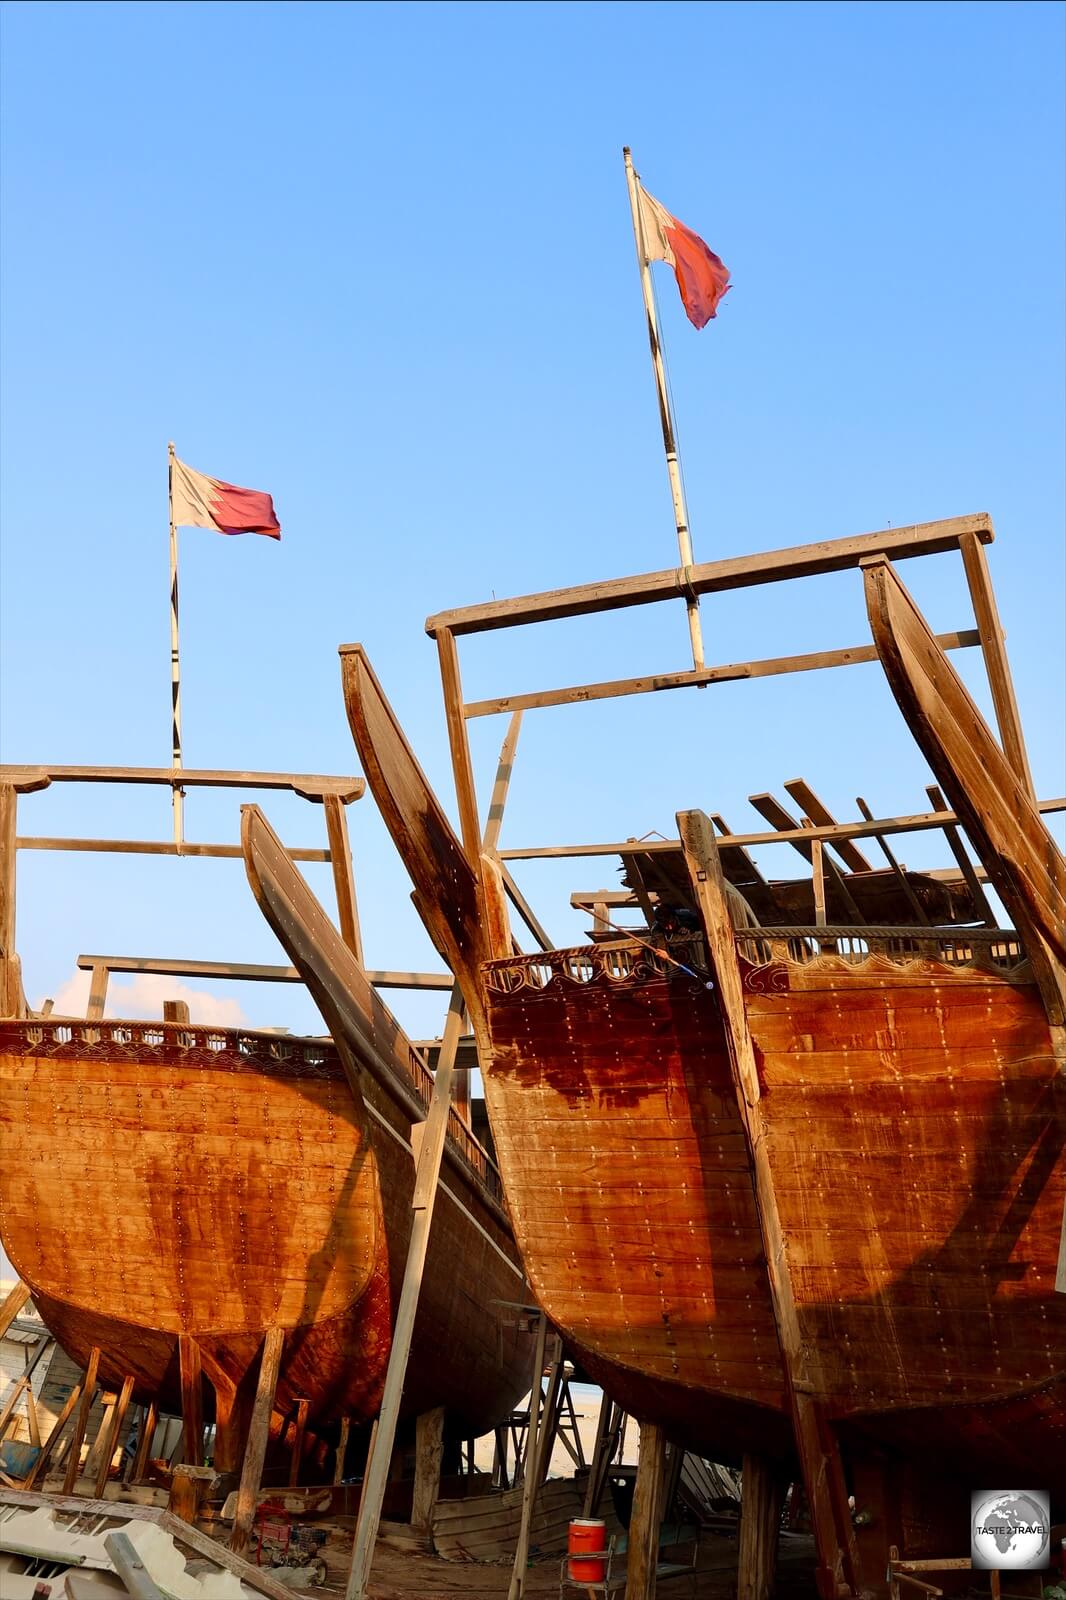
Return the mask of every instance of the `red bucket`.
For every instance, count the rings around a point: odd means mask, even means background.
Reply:
[[[603,1519],[575,1519],[570,1521],[568,1535],[569,1573],[570,1579],[575,1582],[596,1583],[602,1582],[606,1575],[606,1528]]]

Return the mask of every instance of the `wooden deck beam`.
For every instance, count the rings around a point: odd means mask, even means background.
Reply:
[[[241,847],[234,845],[183,842],[180,846],[171,841],[30,836],[21,836],[16,839],[17,850],[38,850],[83,853],[110,853],[217,859],[241,859]],[[291,846],[287,851],[293,861],[330,862],[330,850]]]
[[[853,647],[775,658],[762,659],[703,668],[600,682],[488,699],[464,705],[463,716],[470,719],[506,712],[517,714],[525,710],[600,700],[688,687],[705,687],[714,683],[742,681],[877,661],[877,654],[874,646],[861,645]],[[977,646],[982,638],[976,629],[941,633],[937,638],[945,651]]]
[[[101,966],[111,973],[145,973],[169,976],[272,982],[302,982],[297,969],[291,966],[203,961],[197,960],[82,954],[77,957],[77,966],[83,970],[92,970]],[[377,987],[450,992],[453,984],[450,974],[380,970],[367,972],[367,979]]]
[[[207,769],[49,765],[42,764],[0,765],[0,783],[12,783],[21,793],[41,789],[52,783],[78,782],[156,785],[174,788],[199,787],[287,790],[318,803],[327,795],[337,796],[345,805],[359,799],[365,791],[365,781],[360,777]]]
[[[973,533],[982,544],[992,543],[995,535],[988,514],[977,514],[704,563],[496,601],[436,614],[427,620],[426,632],[432,635],[449,629],[455,636],[592,613],[855,568],[865,556],[882,553],[895,560],[958,549],[963,535]]]

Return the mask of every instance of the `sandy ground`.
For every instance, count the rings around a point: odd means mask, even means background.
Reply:
[[[434,1557],[403,1555],[379,1545],[375,1558],[371,1588],[372,1600],[457,1600],[468,1595],[473,1600],[506,1600],[510,1578],[510,1565],[477,1565],[446,1562]],[[659,1585],[662,1600],[695,1594],[701,1600],[735,1600],[737,1580],[735,1540],[707,1535],[702,1539],[698,1574],[695,1585],[688,1579],[674,1579]],[[785,1535],[782,1542],[776,1600],[810,1600],[814,1594],[813,1571],[813,1541],[803,1536]],[[554,1557],[529,1567],[524,1594],[532,1600],[542,1600],[559,1594],[560,1561]],[[566,1596],[580,1600],[586,1591],[569,1589]]]

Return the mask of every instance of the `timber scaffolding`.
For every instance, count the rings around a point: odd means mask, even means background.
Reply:
[[[565,1340],[608,1391],[633,1394],[641,1388],[624,1363],[589,1359],[580,1291],[559,1286],[581,1270],[565,1245],[565,1198],[539,1208],[537,1196],[581,1187],[574,1160],[593,1173],[581,1134],[568,1138],[559,1093],[568,1052],[579,1061],[569,1113],[580,1127],[595,1101],[596,1029],[611,1027],[609,1009],[581,1014],[574,996],[687,974],[715,998],[759,1236],[759,1271],[783,1380],[784,1431],[765,1426],[746,1448],[734,1426],[732,1448],[743,1454],[747,1515],[742,1515],[740,1596],[760,1600],[771,1592],[785,1457],[798,1466],[812,1514],[820,1597],[887,1593],[884,1575],[897,1551],[901,1491],[850,1441],[860,1464],[846,1481],[836,1416],[812,1384],[810,1339],[799,1313],[790,1244],[782,1225],[780,1177],[767,1161],[766,1089],[745,1016],[749,980],[789,987],[788,967],[902,964],[917,983],[939,983],[941,970],[1006,977],[1005,1006],[1029,991],[1038,994],[1029,1061],[1050,1093],[1066,1059],[1062,916],[1066,898],[1062,861],[1040,818],[1066,809],[1065,798],[1037,799],[984,549],[995,537],[988,516],[972,515],[469,606],[431,615],[425,629],[437,647],[460,826],[455,840],[360,646],[341,647],[345,702],[368,782],[412,878],[428,932],[461,984],[475,1027],[505,1189],[531,1283]],[[500,847],[495,793],[482,831],[467,726],[473,718],[509,715],[498,771],[511,775],[524,713],[550,707],[879,661],[938,783],[927,788],[931,809],[881,818],[859,797],[859,820],[839,821],[803,778],[786,783],[799,817],[769,793],[750,797],[772,829],[732,833],[723,817],[681,812],[678,837]],[[468,635],[667,601],[684,601],[690,623],[703,595],[851,570],[861,573],[874,643],[465,700],[458,642]],[[511,873],[513,862],[612,857],[623,862],[628,891],[581,890],[570,901],[593,914],[592,948],[558,951]],[[641,1421],[641,1453],[628,1556],[628,1600],[654,1595],[664,1456],[670,1425],[654,1420],[664,1389],[651,1379],[628,1409]],[[976,626],[934,635],[897,579],[893,563],[951,551],[961,555]],[[613,911],[636,906],[651,925],[659,907],[681,900],[695,909],[701,933],[685,965],[641,929],[614,926]],[[946,652],[974,647],[982,654],[998,731],[998,745],[948,662]],[[906,872],[889,840],[932,830],[942,833],[955,865],[922,874]],[[635,1214],[648,1207],[649,1240],[670,1215],[656,1200],[656,1166],[635,1164],[617,1198]],[[1063,1373],[1056,1367],[1027,1419],[1041,1434],[1049,1464],[1064,1421]],[[773,844],[797,851],[811,867],[806,883],[767,880],[750,852]],[[523,1054],[537,994],[555,996],[554,1042],[537,1062]],[[538,1167],[520,1107],[524,1082],[531,1105],[544,1096],[545,1163]],[[1053,1178],[1062,1187],[1061,1143],[1050,1124],[1039,1134],[1022,1131],[1010,1157],[1016,1182],[1035,1136],[1059,1151]],[[1054,1221],[1054,1248],[1041,1245],[1039,1321],[1046,1320],[1062,1221]],[[640,1050],[651,1020],[629,1037],[621,1026],[604,1036],[604,1060]],[[512,943],[503,896],[515,907],[541,953],[522,956]],[[877,1512],[853,1525],[848,1490],[877,1502]],[[968,1391],[923,1395],[930,1417]],[[985,886],[992,884],[1014,925],[1000,929]],[[734,888],[761,914],[736,924]],[[935,684],[927,705],[916,686],[918,662]],[[1048,1181],[1041,1197],[1061,1218],[1061,1197]],[[607,1077],[604,1103],[624,1094],[620,1078]],[[875,844],[886,866],[878,873],[861,847]],[[1009,1425],[995,1431],[996,1447],[1009,1455]],[[960,721],[948,729],[940,694]],[[922,1455],[903,1429],[899,1448]],[[1058,1289],[1066,1290],[1065,1233]],[[586,1054],[578,1047],[581,1026],[591,1030]],[[849,1102],[848,1117],[862,1119],[862,1101]],[[639,1151],[636,1133],[615,1154]],[[688,1094],[688,1070],[671,1092]],[[862,1033],[844,1051],[863,1052]],[[1050,1312],[1059,1327],[1064,1301]]]

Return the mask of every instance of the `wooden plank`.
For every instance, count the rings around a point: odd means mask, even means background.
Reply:
[[[62,1432],[82,1393],[82,1387],[80,1383],[73,1387],[55,1421],[41,1452],[22,1485],[25,1490],[32,1490],[34,1484],[43,1471]]]
[[[150,958],[114,955],[80,954],[75,964],[82,970],[90,970],[101,964],[110,973],[148,973],[160,975],[248,981],[302,983],[303,979],[295,966],[196,960],[180,958]],[[450,991],[453,981],[450,974],[381,969],[366,971],[367,980],[376,987],[416,990]]]
[[[804,779],[798,778],[784,782],[784,787],[813,825],[834,826],[837,820]],[[841,840],[835,848],[842,861],[851,871],[866,872],[873,870],[870,862],[856,845],[851,840]]]
[[[23,1375],[13,1385],[0,1411],[0,1440],[3,1439],[7,1425],[23,1392],[29,1389],[29,1380]]]
[[[285,1337],[283,1330],[275,1328],[266,1332],[261,1350],[259,1373],[229,1547],[234,1554],[240,1555],[247,1547],[256,1507],[269,1435],[269,1427]]]
[[[1036,797],[1008,660],[1005,647],[1005,640],[983,546],[970,531],[960,537],[960,548],[976,620],[1003,751],[1019,782],[1034,802]]]
[[[760,1455],[747,1453],[743,1457],[738,1559],[738,1600],[770,1600],[774,1586],[779,1529],[784,1487],[779,1465]]]
[[[834,1435],[813,1398],[813,1385],[807,1368],[810,1352],[800,1328],[763,1122],[759,1074],[748,1024],[725,885],[711,823],[702,812],[680,812],[677,819],[714,976],[738,1110],[746,1138],[774,1321],[779,1339],[794,1434],[811,1511],[818,1561],[816,1583],[820,1600],[836,1600],[839,1575],[855,1594],[858,1590],[858,1558]]]
[[[95,1397],[97,1375],[101,1351],[95,1345],[90,1352],[89,1362],[85,1374],[81,1398],[69,1451],[63,1489],[64,1494],[72,1495],[80,1470],[80,1456],[89,1414]]]
[[[439,1495],[443,1447],[445,1412],[444,1407],[437,1407],[418,1416],[416,1420],[415,1463],[411,1523],[414,1528],[428,1532],[432,1526],[433,1512]]]
[[[143,1479],[156,1429],[158,1414],[157,1402],[154,1400],[141,1408],[140,1431],[136,1453],[130,1475],[130,1481],[135,1484]]]
[[[948,823],[942,830],[969,891],[975,916],[987,927],[995,927],[997,918],[994,911],[984,891],[957,827]],[[927,786],[926,792],[935,809],[943,811],[947,809],[942,793],[936,785]]]
[[[507,712],[516,715],[526,710],[601,700],[689,687],[705,687],[713,683],[734,682],[853,665],[877,660],[876,649],[864,645],[854,647],[771,658],[616,680],[610,680],[529,693],[497,697],[464,704],[464,718],[470,719]],[[945,650],[973,647],[981,641],[976,629],[942,633],[936,637]]]
[[[178,1341],[183,1431],[182,1460],[193,1467],[203,1466],[204,1452],[204,1437],[201,1358],[199,1346],[191,1336],[181,1334]]]
[[[920,831],[943,827],[961,820],[954,811],[912,814],[805,830],[801,828],[730,835],[729,846],[755,847],[776,843],[809,843],[811,838],[833,841]],[[681,841],[676,839],[642,840],[636,844],[631,841],[509,848],[499,851],[500,860],[557,859],[573,857],[619,857],[628,852],[644,854],[669,853],[678,850]],[[1066,797],[1055,797],[1038,803],[1037,811],[1042,814],[1066,812]]]
[[[639,1436],[638,1465],[628,1535],[626,1600],[655,1600],[659,1539],[662,1520],[662,1503],[665,1454],[665,1435],[661,1424],[641,1421]]]
[[[37,787],[44,787],[51,782],[76,782],[159,785],[173,787],[242,788],[291,791],[305,798],[320,800],[326,795],[334,795],[347,804],[360,798],[365,790],[365,780],[357,777],[209,769],[37,765],[24,766],[0,764],[0,783],[11,782],[21,786],[29,780]]]
[[[211,859],[241,859],[240,846],[196,843],[184,841],[180,846],[172,842],[145,840],[19,836],[16,842],[18,850],[37,850],[61,852],[174,856]],[[297,847],[289,847],[288,852],[292,860],[302,862],[328,862],[330,858],[328,850]]]
[[[796,821],[774,796],[768,793],[749,796],[749,803],[781,831],[792,833],[796,828]],[[846,910],[858,925],[864,921],[862,913],[835,863],[819,850],[824,870],[829,876]],[[814,865],[814,848],[829,842],[818,835],[811,819],[803,819],[798,830],[799,837],[791,840],[796,850]],[[831,823],[823,826],[835,827]]]
[[[417,1161],[410,1237],[381,1407],[367,1465],[356,1528],[351,1567],[346,1588],[346,1600],[365,1600],[394,1442],[424,1269],[450,1110],[451,1084],[456,1047],[465,1021],[461,991],[456,984],[444,1028],[441,1050],[432,1096]]]
[[[112,1409],[101,1446],[98,1471],[94,1488],[94,1494],[97,1499],[102,1498],[109,1477],[115,1449],[121,1435],[122,1427],[134,1386],[134,1379],[132,1375],[127,1375],[116,1403]]]
[[[338,795],[327,795],[323,801],[341,937],[362,965],[363,957],[354,873],[345,808]]]
[[[0,1339],[6,1334],[12,1323],[30,1299],[31,1291],[29,1287],[23,1280],[19,1279],[8,1292],[0,1308]]]
[[[683,574],[676,568],[475,605],[437,614],[426,620],[426,632],[432,636],[446,630],[459,635],[657,602],[855,568],[864,557],[880,553],[899,559],[957,549],[962,535],[971,531],[985,544],[995,538],[988,515],[978,514],[781,549],[690,566]]]
[[[968,835],[1020,932],[1038,932],[1061,967],[1066,961],[1066,863],[1043,824],[1028,791],[990,733],[970,695],[937,645],[924,619],[886,559],[867,564],[864,571],[867,605],[874,637],[889,683],[915,738],[964,825]]]

